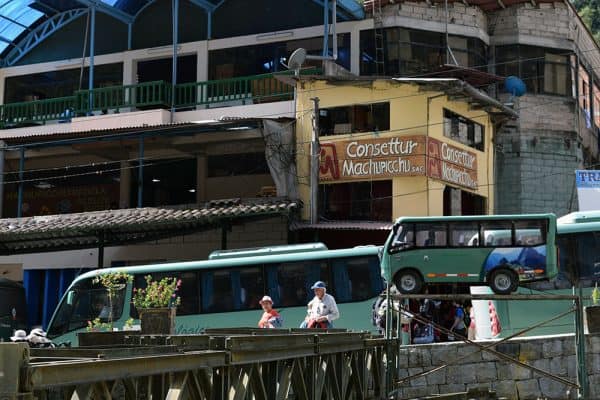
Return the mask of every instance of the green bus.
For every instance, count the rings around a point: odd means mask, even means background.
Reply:
[[[402,217],[397,220],[385,244],[381,261],[383,277],[389,282],[393,282],[398,290],[403,294],[420,293],[426,285],[455,283],[486,284],[497,294],[507,294],[515,291],[521,282],[552,279],[557,273],[556,218],[554,214],[449,216],[445,217]]]
[[[559,268],[557,276],[553,280],[528,283],[518,289],[518,293],[527,294],[579,294],[579,287],[584,298],[584,306],[592,303],[590,298],[593,288],[600,279],[600,211],[573,212],[557,219],[557,241],[559,252]],[[572,305],[570,301],[509,301],[504,300],[494,302],[501,330],[496,335],[489,328],[489,302],[474,302],[477,337],[483,339],[494,337],[505,337],[538,323],[549,319],[569,309]],[[574,332],[574,316],[569,315],[527,333],[527,335],[536,335],[570,333]],[[487,294],[485,288],[472,288],[472,293]]]
[[[259,301],[265,294],[270,296],[284,320],[284,327],[297,328],[306,316],[308,301],[314,297],[310,287],[317,280],[326,282],[328,292],[336,298],[341,317],[333,323],[335,327],[369,331],[374,329],[371,323],[372,304],[385,287],[380,274],[379,247],[367,246],[329,251],[323,244],[301,244],[213,252],[208,260],[128,267],[110,268],[87,272],[77,278],[70,286],[60,302],[49,324],[47,335],[55,343],[76,342],[76,334],[85,330],[88,322],[98,317],[100,310],[108,305],[107,293],[104,288],[92,282],[97,275],[119,271],[133,275],[133,282],[123,286],[113,301],[112,314],[115,328],[122,329],[128,319],[138,320],[137,310],[131,305],[132,289],[145,287],[144,277],[150,275],[155,279],[174,276],[182,281],[179,291],[181,302],[177,309],[176,334],[198,334],[206,328],[239,327],[256,327],[262,314]]]

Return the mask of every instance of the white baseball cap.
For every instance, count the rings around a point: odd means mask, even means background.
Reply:
[[[261,305],[265,302],[269,302],[273,305],[274,303],[271,297],[269,296],[265,296],[259,301],[259,305],[260,303]]]
[[[27,335],[26,331],[22,330],[16,330],[14,334],[14,336],[10,337],[11,341],[17,342],[22,341],[27,341]]]

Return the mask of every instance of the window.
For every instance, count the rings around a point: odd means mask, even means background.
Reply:
[[[579,268],[578,275],[580,282],[583,287],[590,287],[594,286],[596,282],[600,281],[600,232],[586,232],[578,234],[575,241],[576,251],[576,258]]]
[[[393,247],[404,248],[410,247],[414,246],[414,228],[415,230],[414,224],[405,223],[397,227],[397,233],[392,244]]]
[[[444,136],[451,138],[463,144],[481,151],[484,151],[484,127],[481,125],[465,118],[457,114],[445,109],[444,112]]]
[[[474,222],[449,222],[450,238],[450,246],[455,247],[460,247],[469,246],[474,247],[479,246],[479,230],[478,223]]]
[[[486,221],[481,223],[480,233],[480,237],[483,241],[483,246],[490,247],[512,246],[512,223],[509,221]]]
[[[512,75],[520,77],[525,83],[528,91],[532,93],[541,94],[571,95],[571,69],[569,61],[569,56],[565,54],[565,50],[556,50],[532,46],[518,45],[496,46],[496,60],[497,64],[496,73],[503,76],[508,76]]]
[[[262,268],[261,266],[249,266],[241,268],[222,270],[214,270],[202,272],[201,286],[203,312],[209,313],[222,312],[227,312],[251,309],[257,309],[260,307],[258,303],[264,294],[265,290]]]
[[[244,268],[240,269],[240,284],[241,288],[240,299],[240,310],[261,309],[259,302],[265,294],[265,287],[262,268],[260,267],[252,267],[250,268]]]
[[[377,257],[357,257],[355,258],[336,259],[332,261],[332,268],[336,297],[336,301],[341,303],[344,302],[363,301],[377,296],[383,289],[383,282],[380,273],[379,261]]]
[[[446,63],[446,55],[445,34],[434,32],[403,28],[388,28],[383,30],[384,43],[383,56],[383,68],[386,76],[408,76],[431,72],[437,70]],[[449,35],[449,44],[459,64],[466,67],[474,67],[487,71],[487,46],[480,39]],[[374,30],[365,30],[360,32],[360,75],[377,75],[377,54]]]
[[[264,152],[259,152],[257,153],[227,154],[209,156],[207,160],[208,168],[208,177],[221,177],[245,175],[266,174],[270,174]]]
[[[281,307],[286,307],[306,305],[309,300],[313,298],[313,293],[309,288],[318,280],[324,281],[329,287],[330,281],[328,274],[327,262],[323,260],[317,260],[313,261],[307,261],[284,263],[280,264],[278,268],[277,275],[278,288],[276,297],[280,299],[279,303]],[[330,294],[333,291],[329,290]]]
[[[389,102],[360,105],[356,105],[321,109],[319,121],[320,131],[321,136],[344,134],[361,132],[386,131],[390,129],[390,106]]]
[[[546,242],[547,222],[544,220],[524,220],[522,221],[515,221],[514,225],[515,227],[515,245],[520,246],[536,246],[544,244]]]
[[[181,280],[181,285],[177,293],[181,299],[181,303],[177,308],[177,315],[191,315],[199,313],[200,309],[200,299],[199,292],[198,273],[194,271],[179,271],[177,272],[168,272],[139,274],[134,276],[133,288],[138,289],[144,289],[147,287],[146,276],[151,275],[154,282],[167,278],[173,277]],[[140,318],[137,309],[132,305],[130,313],[132,318]]]
[[[383,181],[359,182],[352,183],[334,184],[319,185],[319,214],[323,217],[332,220],[356,220],[389,221],[392,219],[392,180],[387,180]]]
[[[447,246],[447,225],[440,223],[416,223],[416,247],[443,247]]]

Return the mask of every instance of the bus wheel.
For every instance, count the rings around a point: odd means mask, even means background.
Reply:
[[[395,280],[395,284],[397,289],[403,294],[416,294],[420,293],[423,285],[423,281],[419,274],[415,271],[410,269],[401,271],[396,275]]]
[[[497,294],[509,294],[513,292],[517,289],[519,283],[519,279],[516,273],[508,269],[501,268],[493,271],[492,272],[489,277],[489,285],[493,292]]]

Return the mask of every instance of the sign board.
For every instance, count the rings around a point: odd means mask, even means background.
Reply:
[[[340,141],[321,143],[320,164],[320,182],[339,182],[409,176],[429,176],[453,184],[473,189],[477,189],[477,154],[435,139],[427,138],[421,135],[386,138],[352,139]]]
[[[600,210],[600,170],[576,170],[576,182],[578,197],[579,211],[583,211]]]

